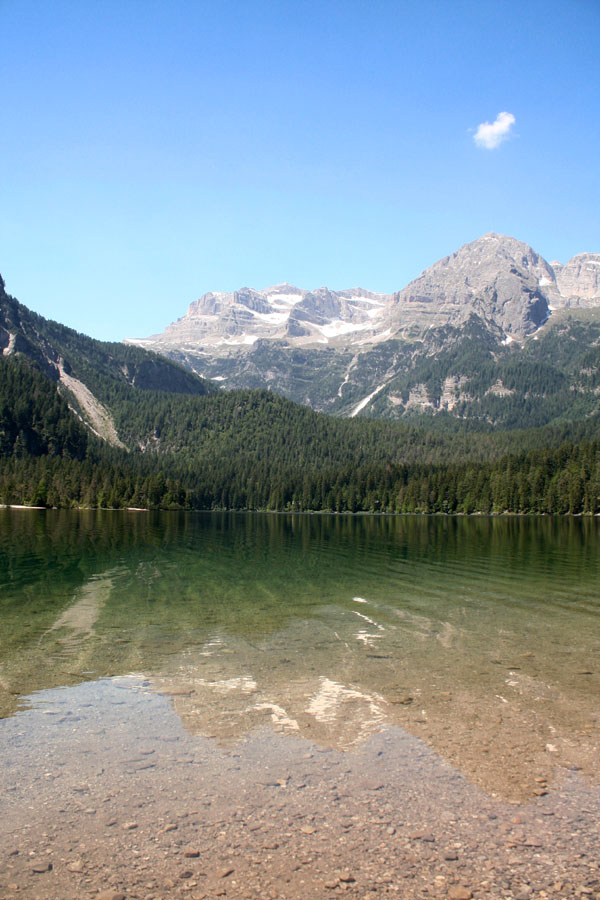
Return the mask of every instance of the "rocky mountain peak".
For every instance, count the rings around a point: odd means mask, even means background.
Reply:
[[[475,241],[464,245],[454,253],[431,266],[405,288],[393,296],[392,325],[402,330],[413,329],[424,319],[429,327],[447,324],[459,325],[475,313],[485,321],[499,328],[508,336],[523,338],[535,331],[549,315],[549,300],[559,296],[553,268],[528,245],[510,237],[490,232]]]
[[[430,266],[404,288],[391,296],[358,288],[335,291],[323,286],[309,291],[285,282],[261,290],[245,287],[233,292],[210,292],[191,303],[185,315],[167,327],[162,334],[135,343],[157,348],[170,347],[229,356],[262,340],[278,341],[291,347],[319,347],[325,345],[355,350],[393,338],[401,339],[422,336],[433,328],[464,325],[475,315],[496,340],[525,340],[544,323],[554,308],[600,305],[600,254],[581,253],[565,264],[549,263],[528,244],[492,231],[467,244]]]

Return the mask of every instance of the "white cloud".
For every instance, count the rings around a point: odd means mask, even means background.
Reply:
[[[514,115],[508,112],[500,112],[493,123],[485,122],[479,125],[474,135],[474,140],[477,146],[486,149],[495,149],[504,141],[509,137],[511,128],[516,121]]]

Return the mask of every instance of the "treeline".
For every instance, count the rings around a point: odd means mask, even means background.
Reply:
[[[536,431],[480,433],[463,429],[426,428],[381,421],[335,419],[300,406],[267,391],[235,391],[206,396],[185,396],[118,385],[114,392],[112,409],[120,436],[132,449],[110,448],[85,427],[49,378],[22,358],[0,357],[0,503],[58,507],[133,507],[177,509],[237,509],[405,513],[596,513],[600,511],[600,450],[596,420]]]
[[[46,456],[4,459],[0,464],[0,503],[66,507],[141,507],[171,509],[254,509],[258,510],[409,513],[484,514],[518,513],[569,514],[595,514],[600,512],[600,441],[585,441],[580,444],[565,444],[555,450],[541,450],[509,456],[483,464],[474,462],[434,466],[418,464],[390,465],[339,466],[328,469],[285,469],[275,461],[225,460],[201,466],[183,466],[175,459],[108,453],[105,457],[80,460]]]
[[[100,456],[92,453],[84,460],[48,456],[0,459],[0,504],[66,508],[75,507],[116,509],[125,507],[163,509],[198,509],[193,495],[177,479],[166,475],[156,464],[148,466],[142,458],[132,461],[121,455],[108,452]]]
[[[600,441],[585,441],[580,444],[565,444],[554,450],[542,450],[507,456],[484,464],[475,462],[433,466],[424,464],[344,466],[321,470],[281,470],[271,462],[213,465],[193,480],[192,500],[201,508],[289,510],[308,511],[469,514],[474,513],[498,514],[502,513],[593,514],[600,512]]]

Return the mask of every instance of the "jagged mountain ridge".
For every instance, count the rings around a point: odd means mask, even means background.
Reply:
[[[548,317],[550,310],[563,307],[600,305],[600,254],[580,254],[565,264],[547,262],[528,245],[509,237],[490,233],[469,244],[431,266],[405,288],[393,294],[377,293],[359,288],[337,291],[323,287],[310,292],[284,283],[259,291],[247,287],[232,293],[207,293],[190,305],[185,315],[167,327],[163,333],[143,339],[127,339],[128,343],[182,346],[227,354],[234,348],[251,346],[259,340],[281,340],[292,346],[364,346],[385,339],[421,333],[427,328],[466,321],[473,314],[479,315],[490,327],[501,329],[506,336],[524,338],[537,329]]]
[[[164,333],[147,339],[128,340],[127,343],[145,344],[182,343],[210,348],[214,351],[234,347],[250,346],[260,339],[285,340],[299,346],[328,343],[349,334],[367,332],[372,341],[376,339],[379,321],[390,300],[389,296],[359,289],[336,292],[323,287],[314,291],[303,290],[283,283],[259,292],[246,287],[232,293],[207,293],[190,305],[185,316],[168,326]]]
[[[480,418],[489,423],[507,422],[501,408],[522,400],[527,404],[536,395],[540,351],[526,350],[533,339],[548,341],[547,333],[570,312],[577,317],[600,306],[600,254],[582,253],[565,264],[549,263],[525,243],[491,232],[434,264],[402,290],[388,296],[357,288],[338,292],[323,288],[310,292],[285,284],[259,291],[246,288],[234,293],[207,294],[190,305],[188,312],[159,335],[133,342],[155,350],[228,388],[267,387],[316,409],[340,415],[368,414],[394,418],[418,412],[448,412],[455,416]],[[588,396],[587,415],[596,410],[594,349],[591,360],[581,364],[592,371],[592,382],[579,376],[575,362],[567,374],[561,369],[551,381],[560,390]],[[519,389],[506,386],[506,364],[514,365],[519,352],[528,371]],[[592,330],[583,338],[582,355],[595,340],[594,323],[587,323]],[[492,380],[481,385],[481,372],[487,372]],[[562,404],[553,401],[552,418]]]

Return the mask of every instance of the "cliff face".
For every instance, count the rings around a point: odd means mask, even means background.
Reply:
[[[575,256],[564,265],[558,262],[552,263],[560,293],[560,298],[556,306],[561,307],[588,307],[600,306],[600,254],[592,253],[582,253]]]
[[[403,289],[389,296],[359,288],[338,291],[322,288],[310,291],[284,283],[262,290],[245,288],[229,293],[208,293],[191,303],[185,315],[168,326],[162,334],[126,341],[161,351],[208,352],[213,358],[242,354],[259,341],[283,342],[287,347],[352,349],[366,347],[393,338],[410,340],[434,328],[465,323],[475,314],[491,331],[505,338],[521,340],[534,333],[548,318],[554,308],[600,305],[600,254],[580,254],[565,264],[549,263],[525,243],[491,232],[432,265]]]
[[[420,411],[500,421],[510,408],[526,422],[546,404],[566,413],[585,397],[586,416],[597,406],[595,311],[590,307],[600,307],[600,254],[582,253],[565,264],[549,263],[528,245],[510,237],[489,233],[435,263],[404,288],[390,296],[358,288],[338,292],[323,288],[310,291],[283,284],[259,291],[247,288],[231,293],[210,293],[193,302],[184,316],[153,337],[135,342],[169,357],[228,388],[266,387],[313,408],[341,415],[373,415],[393,418]],[[540,387],[540,371],[556,362],[543,354],[570,358],[568,374],[562,360],[547,387]],[[504,356],[525,361],[517,379],[502,368]],[[563,320],[566,315],[589,316],[577,333]],[[581,365],[571,358],[573,346],[581,358]],[[553,391],[565,391],[559,401]]]
[[[559,297],[555,275],[551,266],[529,246],[513,239],[492,233],[462,247],[452,255],[439,261],[425,271],[405,288],[393,296],[391,316],[393,333],[399,328],[422,331],[425,324],[431,327],[448,323],[460,324],[476,313],[484,322],[498,327],[508,336],[522,338],[532,333],[548,318],[550,305],[554,305]]]
[[[260,340],[286,340],[290,345],[301,346],[345,343],[350,335],[367,332],[372,340],[376,340],[379,325],[390,301],[390,296],[357,289],[336,292],[325,288],[308,291],[285,283],[261,291],[245,288],[229,293],[208,293],[191,303],[185,315],[167,327],[163,333],[146,339],[127,341],[144,346],[169,346],[206,347],[217,353],[229,353],[232,348],[248,347]]]

